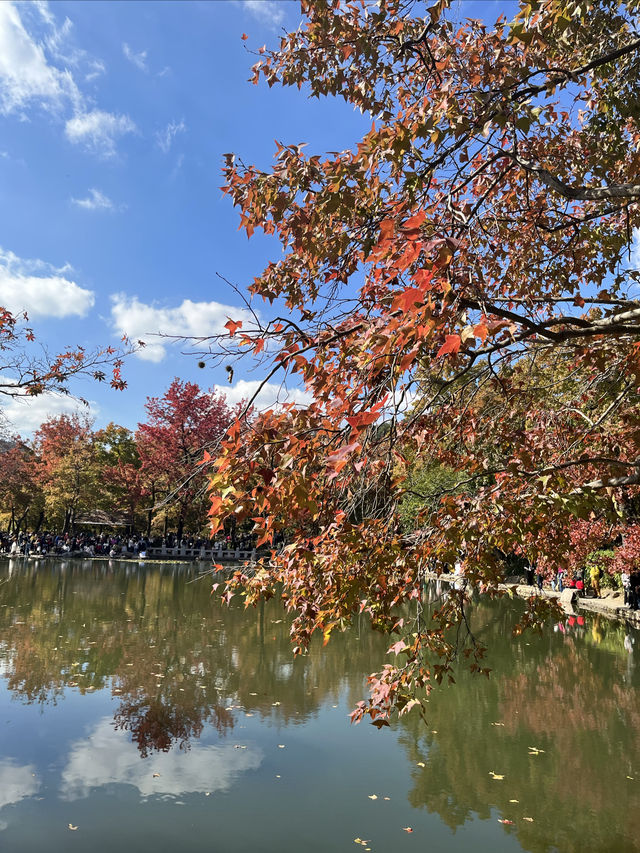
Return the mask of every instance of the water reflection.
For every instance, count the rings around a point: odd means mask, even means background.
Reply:
[[[637,679],[624,644],[630,630],[604,619],[564,621],[564,631],[508,642],[515,619],[514,605],[487,607],[476,603],[473,613],[474,625],[491,650],[495,676],[483,683],[461,672],[458,684],[446,691],[446,698],[430,702],[430,732],[415,721],[408,722],[400,738],[414,767],[411,805],[436,813],[454,831],[473,817],[491,819],[496,812],[509,822],[503,831],[517,835],[523,849],[533,851],[640,850],[640,799],[637,793],[640,778],[640,710]]]
[[[0,809],[8,805],[16,803],[23,799],[33,796],[38,792],[40,785],[35,766],[31,764],[21,765],[12,759],[0,760]]]
[[[156,566],[149,568],[114,562],[70,562],[12,565],[0,588],[0,661],[11,692],[27,703],[56,704],[70,688],[84,695],[107,688],[118,702],[113,719],[114,728],[128,732],[142,757],[176,746],[184,750],[210,725],[221,735],[233,729],[239,714],[250,713],[285,723],[303,721],[329,698],[335,701],[342,690],[350,691],[353,703],[361,696],[363,676],[384,650],[384,639],[365,631],[360,639],[339,637],[327,654],[318,649],[306,658],[293,658],[287,621],[276,602],[247,611],[240,607],[229,609],[217,606],[210,596],[211,582],[189,566]]]
[[[245,826],[235,848],[233,820],[268,801],[274,817],[272,850],[294,850],[312,816],[331,814],[336,835],[324,849],[345,849],[355,836],[379,838],[379,849],[405,850],[404,825],[438,838],[432,849],[468,849],[460,838],[472,822],[486,821],[477,850],[640,851],[640,673],[635,665],[636,633],[612,622],[569,615],[542,635],[512,639],[518,602],[473,603],[473,628],[490,649],[490,680],[458,673],[456,685],[432,692],[427,725],[411,713],[386,732],[349,730],[345,712],[362,697],[364,677],[379,666],[389,642],[362,624],[299,659],[292,658],[287,619],[275,601],[257,609],[219,607],[210,597],[210,582],[189,566],[138,567],[114,562],[19,564],[0,575],[0,672],[13,697],[25,703],[24,711],[83,713],[81,728],[70,724],[57,753],[39,758],[50,730],[42,723],[43,739],[29,755],[30,740],[10,742],[0,766],[0,807],[4,816],[47,793],[43,778],[55,768],[55,794],[78,809],[115,789],[130,790],[136,803],[218,793],[238,797],[222,849],[250,849]],[[283,763],[293,780],[281,803],[270,788],[256,786],[255,779],[279,780]],[[390,801],[367,799],[383,782]],[[279,750],[298,734],[306,748]],[[348,821],[365,809],[354,832]],[[293,840],[279,837],[280,823]],[[298,835],[288,828],[299,819]]]
[[[68,762],[63,771],[60,793],[63,799],[72,800],[89,797],[93,789],[114,784],[122,784],[134,786],[142,797],[157,796],[179,796],[194,792],[208,793],[228,790],[241,774],[249,770],[256,770],[262,762],[263,754],[261,749],[253,746],[237,750],[232,743],[220,746],[195,744],[189,755],[177,749],[166,753],[156,753],[148,762],[141,762],[135,746],[121,733],[114,733],[110,718],[103,718],[96,725],[88,739],[80,739],[71,745]]]

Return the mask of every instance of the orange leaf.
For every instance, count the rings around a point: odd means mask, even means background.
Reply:
[[[392,312],[399,311],[406,312],[417,303],[422,303],[424,300],[423,291],[418,288],[407,288],[394,298],[391,308]]]
[[[236,321],[229,319],[227,323],[223,326],[229,330],[230,335],[234,335],[237,330],[242,327],[242,321]]]
[[[450,353],[456,354],[460,348],[461,340],[460,336],[456,334],[453,335],[447,335],[445,342],[440,348],[437,354],[437,357]]]
[[[483,343],[486,339],[488,332],[488,327],[482,322],[476,325],[473,330],[475,337],[480,338]]]

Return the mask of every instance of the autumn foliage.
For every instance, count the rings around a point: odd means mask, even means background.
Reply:
[[[380,724],[449,673],[459,649],[448,628],[464,620],[464,594],[455,592],[427,623],[419,605],[425,573],[461,561],[465,574],[482,592],[495,590],[507,556],[523,549],[530,562],[557,568],[572,550],[569,528],[576,520],[618,522],[633,514],[639,476],[640,303],[631,295],[638,276],[629,263],[632,232],[639,225],[640,171],[638,4],[633,0],[539,0],[522,3],[514,20],[454,22],[455,9],[442,0],[427,10],[419,3],[384,0],[378,3],[303,1],[303,23],[273,50],[260,49],[252,81],[299,87],[313,97],[340,97],[370,117],[370,127],[352,149],[321,155],[281,141],[269,172],[226,156],[225,189],[248,236],[259,229],[278,238],[285,252],[249,285],[252,296],[274,306],[272,320],[231,324],[223,346],[263,362],[268,376],[300,381],[314,399],[307,409],[284,405],[258,415],[247,432],[241,418],[228,435],[212,476],[213,530],[229,517],[253,520],[257,534],[267,544],[282,534],[288,544],[234,580],[249,602],[278,593],[295,613],[294,642],[304,648],[315,631],[327,636],[359,613],[401,638],[381,676],[372,677],[372,698],[355,712]],[[411,489],[407,472],[422,461],[457,473],[457,481],[435,494],[418,494],[426,506],[411,537],[402,532],[398,511]],[[468,646],[471,667],[483,672],[481,646]]]

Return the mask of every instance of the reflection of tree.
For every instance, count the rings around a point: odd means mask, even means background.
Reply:
[[[145,697],[137,701],[129,698],[122,701],[114,717],[115,728],[129,731],[140,752],[141,756],[145,757],[153,751],[168,751],[175,743],[183,750],[189,747],[191,738],[199,737],[203,728],[203,708],[192,705],[188,706],[183,703],[179,706],[166,704],[159,700],[150,699]],[[207,719],[221,734],[234,724],[231,713],[219,707],[213,706],[206,709]]]
[[[184,748],[210,724],[223,736],[234,725],[234,717],[243,711],[285,722],[303,720],[318,710],[323,701],[335,701],[346,686],[355,702],[363,693],[363,676],[373,668],[375,656],[384,651],[385,639],[363,629],[359,640],[339,635],[324,649],[314,643],[308,656],[293,659],[289,637],[289,623],[277,601],[246,611],[241,607],[220,607],[211,596],[210,578],[198,578],[192,566],[152,566],[147,569],[116,562],[41,562],[38,567],[15,561],[13,574],[0,585],[0,655],[5,658],[8,687],[26,702],[56,702],[68,687],[84,693],[109,688],[120,703],[114,714],[116,727],[128,731],[143,756],[175,745]]]
[[[631,799],[634,782],[625,778],[640,769],[640,709],[637,686],[625,685],[628,653],[623,649],[624,630],[613,623],[602,623],[599,628],[608,651],[592,644],[591,625],[579,634],[546,632],[543,637],[527,636],[511,641],[511,629],[517,616],[512,603],[490,607],[476,606],[475,616],[492,651],[493,676],[485,682],[460,671],[458,683],[443,695],[436,689],[429,700],[429,731],[415,718],[407,717],[399,736],[414,768],[414,786],[409,797],[413,806],[437,813],[454,830],[475,815],[483,819],[503,817],[515,822],[504,830],[516,834],[524,849],[532,851],[640,850],[640,815],[637,798]],[[529,747],[545,750],[536,755]]]

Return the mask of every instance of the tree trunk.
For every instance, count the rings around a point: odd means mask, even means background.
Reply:
[[[152,484],[151,497],[151,506],[148,512],[147,519],[147,527],[146,536],[148,540],[151,535],[151,529],[153,513],[153,508],[155,504],[155,484]]]

